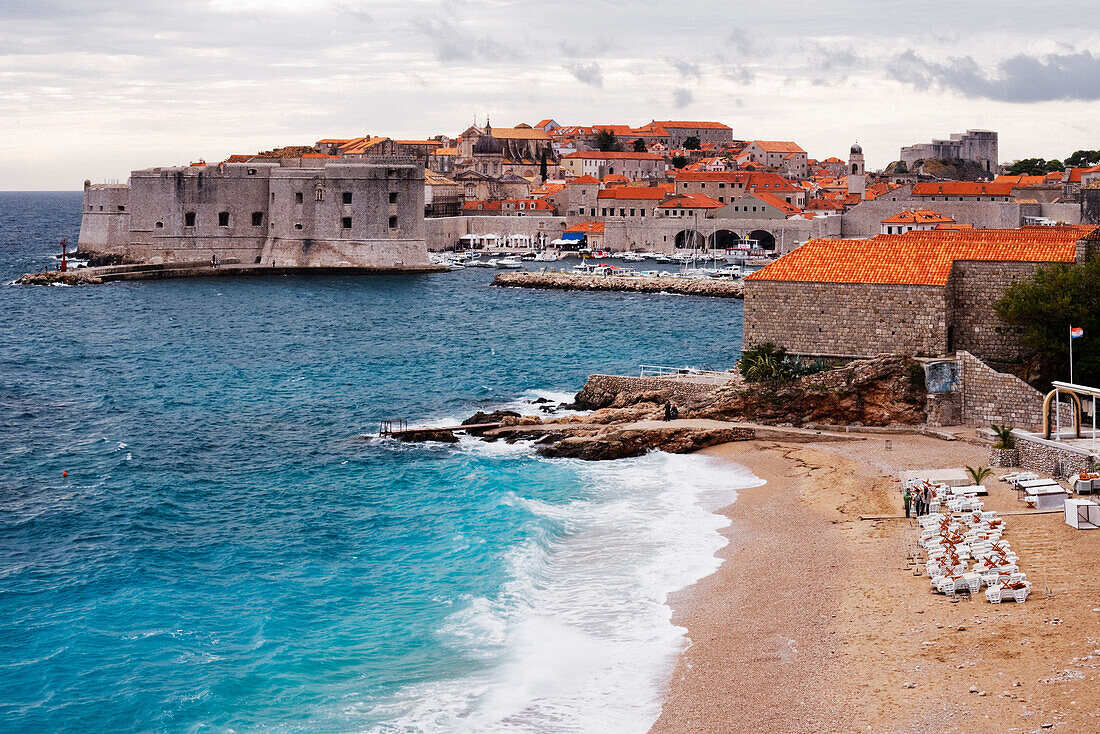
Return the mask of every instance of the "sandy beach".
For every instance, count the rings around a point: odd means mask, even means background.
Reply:
[[[901,469],[985,466],[986,446],[913,434],[794,443],[760,440],[716,446],[704,452],[748,467],[767,484],[739,492],[739,500],[722,511],[731,521],[719,571],[673,596],[674,622],[687,628],[691,644],[677,662],[654,733],[713,732],[1100,732],[1100,531],[1078,531],[1065,524],[1061,514],[1008,515],[1006,535],[1034,587],[1027,603],[988,604],[982,594],[956,603],[931,591],[928,575],[915,576],[905,561],[916,534],[914,520],[860,520],[861,515],[902,515],[899,485],[891,481]],[[987,510],[1020,511],[1014,489],[990,476]]]

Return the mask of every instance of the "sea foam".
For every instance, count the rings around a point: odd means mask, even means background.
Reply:
[[[574,463],[587,491],[584,497],[560,504],[512,495],[508,500],[522,505],[547,528],[509,553],[510,579],[498,596],[467,598],[438,631],[440,644],[456,648],[484,665],[449,679],[411,685],[373,713],[389,722],[373,731],[472,732],[644,732],[656,721],[666,683],[680,651],[688,644],[684,629],[672,624],[668,595],[712,573],[721,563],[715,553],[727,543],[720,531],[730,521],[712,511],[735,500],[737,489],[761,484],[749,471],[705,457],[652,453],[643,457],[603,463]]]

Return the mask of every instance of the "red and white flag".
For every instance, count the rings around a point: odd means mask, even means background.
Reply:
[[[1070,327],[1070,335],[1071,339],[1080,338],[1084,336],[1084,332],[1082,327]]]

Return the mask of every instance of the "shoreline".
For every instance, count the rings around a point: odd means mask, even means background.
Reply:
[[[926,575],[915,577],[904,561],[915,534],[913,520],[860,520],[860,515],[899,515],[899,491],[891,479],[899,469],[985,465],[985,446],[911,435],[892,437],[892,450],[886,453],[881,437],[802,443],[760,439],[712,447],[699,452],[746,467],[767,484],[738,491],[737,501],[717,511],[731,521],[721,532],[729,542],[717,554],[723,563],[715,573],[668,597],[673,623],[687,629],[688,644],[671,673],[654,733],[747,731],[790,732],[1031,732],[1048,723],[1057,731],[1100,731],[1100,610],[1100,580],[1094,570],[1100,563],[1097,538],[1064,524],[1059,514],[1010,516],[1005,536],[1021,554],[1020,566],[1036,586],[1026,604],[990,605],[982,596],[956,604],[932,592]],[[1015,493],[991,476],[987,509],[1016,510]]]
[[[492,282],[492,286],[550,290],[630,292],[645,293],[658,293],[739,299],[744,298],[744,286],[742,280],[698,279],[674,277],[602,276],[556,272],[518,271],[497,274]]]

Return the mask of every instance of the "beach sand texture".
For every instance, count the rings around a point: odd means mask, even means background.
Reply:
[[[732,520],[720,570],[673,597],[674,622],[687,627],[691,644],[678,661],[654,733],[709,732],[1100,732],[1100,531],[1076,531],[1064,523],[1062,514],[1009,515],[1005,537],[1020,556],[1020,566],[1034,586],[1027,603],[988,604],[983,593],[957,604],[931,591],[928,577],[906,569],[906,553],[915,539],[915,522],[902,519],[865,521],[859,515],[901,515],[900,485],[890,480],[901,470],[986,465],[987,447],[912,435],[808,443],[755,441],[717,446],[702,452],[746,465],[768,484],[739,492],[739,500],[722,511]],[[990,476],[987,510],[1021,510],[1014,490]]]

